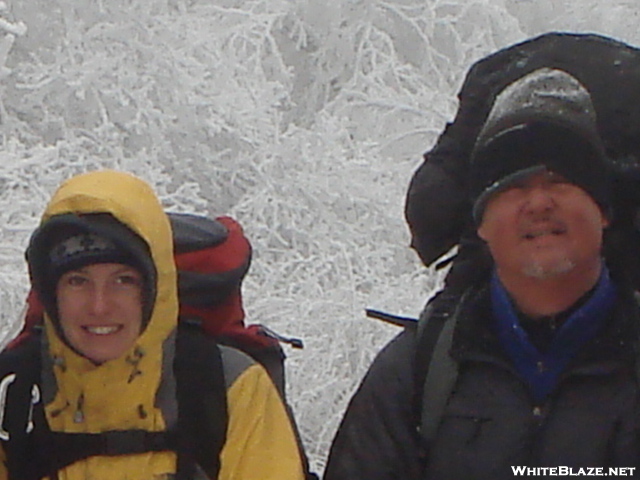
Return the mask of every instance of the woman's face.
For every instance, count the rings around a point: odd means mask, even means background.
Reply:
[[[112,263],[90,265],[64,273],[57,283],[56,294],[59,320],[65,338],[74,349],[87,358],[98,364],[118,358],[132,347],[142,330],[142,295],[143,277],[139,271],[128,265]]]

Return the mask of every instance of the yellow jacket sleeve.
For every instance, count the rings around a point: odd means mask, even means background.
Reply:
[[[286,413],[283,403],[275,387],[262,366],[254,364],[243,372],[228,389],[228,425],[226,442],[221,453],[221,466],[219,480],[300,480],[304,478],[300,454],[289,418]]]

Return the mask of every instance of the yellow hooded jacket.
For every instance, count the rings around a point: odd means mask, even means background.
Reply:
[[[164,431],[168,423],[167,410],[158,405],[158,392],[161,385],[173,373],[162,367],[166,362],[167,344],[174,340],[178,314],[177,283],[170,223],[152,189],[144,182],[129,174],[113,171],[100,171],[77,176],[64,183],[53,196],[42,219],[43,223],[53,216],[68,213],[109,213],[135,232],[148,244],[157,272],[156,297],[148,324],[130,351],[119,358],[97,365],[74,352],[58,336],[50,318],[45,315],[46,349],[42,365],[49,365],[53,373],[55,389],[48,395],[43,391],[46,418],[52,431],[79,433],[98,433],[111,430],[143,429],[150,431]],[[299,480],[303,478],[301,458],[290,421],[277,391],[263,368],[238,351],[221,346],[227,386],[228,424],[226,442],[220,455],[221,465],[218,478],[222,480]],[[172,452],[152,452],[112,457],[95,456],[76,462],[59,472],[59,480],[156,480],[172,478],[176,468],[176,455]],[[9,478],[4,462],[0,462],[0,480]]]

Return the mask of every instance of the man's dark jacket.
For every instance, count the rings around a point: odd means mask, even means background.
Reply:
[[[536,405],[527,387],[510,364],[491,328],[490,303],[487,286],[471,290],[460,307],[451,353],[459,367],[459,375],[443,415],[439,429],[426,461],[421,460],[421,450],[414,405],[414,385],[415,329],[406,329],[380,352],[351,402],[332,446],[324,480],[448,480],[501,479],[514,478],[512,466],[545,467],[637,467],[640,462],[639,421],[637,373],[638,307],[632,295],[619,292],[617,304],[600,335],[583,347],[562,376],[556,388],[541,405]]]

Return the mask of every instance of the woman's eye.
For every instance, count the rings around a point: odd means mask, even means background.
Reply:
[[[117,283],[118,283],[122,285],[127,285],[138,286],[142,283],[141,282],[140,278],[134,275],[121,275],[117,277]]]

